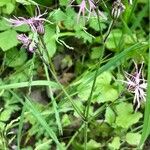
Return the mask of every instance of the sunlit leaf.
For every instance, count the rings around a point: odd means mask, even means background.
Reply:
[[[139,120],[142,116],[143,115],[139,112],[135,112],[134,113],[132,104],[123,102],[119,104],[116,106],[117,115],[118,115],[116,118],[116,122],[117,126],[124,128],[128,128],[139,121]]]

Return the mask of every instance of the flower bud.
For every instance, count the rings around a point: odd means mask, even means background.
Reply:
[[[132,0],[128,0],[129,4],[132,5],[133,4]]]
[[[17,36],[18,41],[19,41],[23,44],[22,47],[33,53],[37,48],[37,45],[35,41],[31,39],[27,36],[25,34],[21,34]]]
[[[35,27],[35,31],[39,34],[43,35],[45,32],[44,28],[43,21],[37,21],[33,23],[34,27]]]
[[[114,19],[120,18],[119,17],[125,9],[125,7],[121,2],[120,0],[117,0],[113,2],[111,14],[113,18]]]

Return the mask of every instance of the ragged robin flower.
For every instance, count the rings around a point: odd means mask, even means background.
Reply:
[[[34,40],[29,38],[29,37],[24,34],[21,34],[17,36],[18,41],[19,41],[23,44],[22,47],[26,49],[30,52],[33,53],[37,48],[37,46],[35,45],[37,45],[35,41]]]
[[[135,111],[136,111],[140,108],[141,102],[142,101],[146,101],[146,92],[147,84],[146,80],[145,80],[142,72],[143,64],[143,62],[140,68],[139,70],[138,67],[136,63],[134,61],[135,67],[135,72],[131,74],[130,74],[126,72],[125,71],[125,75],[126,81],[121,81],[124,82],[127,86],[127,88],[129,92],[134,94],[134,97],[133,104],[136,105]]]
[[[39,8],[37,5],[37,9],[36,14],[35,16],[28,19],[27,19],[23,17],[17,17],[13,16],[15,17],[11,19],[8,19],[4,18],[10,23],[11,23],[12,26],[17,27],[23,25],[29,25],[32,31],[35,32],[39,33],[40,34],[44,34],[44,24],[43,26],[44,21],[48,21],[44,18],[42,17],[48,13],[46,12],[45,11],[42,15]]]
[[[79,7],[79,11],[78,14],[77,19],[78,23],[79,21],[81,14],[84,20],[85,20],[86,13],[88,13],[88,18],[87,16],[88,20],[92,15],[96,16],[96,6],[94,0],[82,0],[80,4],[78,5],[74,5],[78,7]],[[98,11],[98,15],[99,15],[104,19],[106,20],[107,19],[105,15],[99,10]],[[76,0],[72,0],[70,4],[71,4]]]

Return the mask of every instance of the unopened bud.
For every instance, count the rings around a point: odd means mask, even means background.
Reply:
[[[125,6],[122,4],[120,0],[115,0],[117,1],[114,1],[112,6],[112,10],[111,14],[114,19],[119,18],[119,17],[125,9]]]
[[[131,1],[133,0],[128,0],[128,1],[131,6],[133,2]]]
[[[34,25],[35,31],[39,34],[43,35],[45,32],[44,28],[43,21],[35,21],[33,25]]]

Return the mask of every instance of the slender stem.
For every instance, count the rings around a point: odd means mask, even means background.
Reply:
[[[50,57],[46,46],[42,37],[40,37],[41,43],[42,41],[42,47],[43,45],[44,49],[46,52],[50,65],[49,67],[49,65],[44,58],[42,53],[41,53],[40,49],[38,49],[40,53],[40,57],[42,60],[47,66],[49,70],[53,76],[55,80],[59,85],[66,96],[71,103],[74,108],[82,119],[84,120],[84,116],[81,114],[83,114],[81,110],[78,108],[69,95],[59,81],[57,77],[57,75],[54,67]]]
[[[59,33],[59,37],[70,36],[75,36],[75,33],[73,32],[65,32],[63,33]]]
[[[61,121],[59,113],[58,109],[57,111],[58,106],[56,101],[53,95],[52,89],[50,85],[47,87],[48,91],[48,95],[51,99],[53,107],[55,113],[55,117],[58,128],[61,135],[63,135],[62,124],[61,126]],[[46,76],[48,81],[50,81],[49,72],[48,74],[48,69],[45,63],[42,64],[44,64],[45,72]]]
[[[29,85],[28,94],[26,95],[30,95],[31,93],[32,86],[31,85],[33,78],[33,74],[34,64],[35,58],[35,54],[33,54],[33,56],[30,68],[29,67],[30,73],[29,77],[30,75],[29,81]]]
[[[78,134],[79,132],[80,134],[80,131],[84,128],[85,131],[85,127],[86,123],[83,123],[80,127],[74,134],[68,143],[66,147],[67,150],[71,144],[74,140]],[[94,116],[93,114],[93,116],[89,118],[88,123],[89,123],[94,120],[98,115],[99,117],[99,114],[103,112],[105,110],[106,106],[106,104],[105,104],[99,108],[95,114]],[[107,105],[109,106],[113,105],[111,104]]]
[[[43,39],[44,38],[40,36],[40,40],[42,44],[42,46],[44,49],[46,53],[50,66],[54,74],[57,75],[56,70],[55,72],[55,68],[53,64],[50,56],[48,52],[48,50],[45,43]]]
[[[69,148],[71,144],[74,140],[80,131],[83,129],[84,125],[83,123],[80,127],[74,134],[71,138],[66,146],[66,150],[67,149]]]
[[[148,62],[148,69],[147,84],[146,99],[145,109],[144,114],[144,121],[142,131],[142,133],[139,145],[137,146],[140,148],[142,148],[144,143],[150,134],[150,45],[149,47]],[[149,36],[149,41],[148,41],[150,44],[150,33]]]
[[[53,72],[49,65],[44,58],[40,50],[38,48],[38,52],[36,52],[42,61],[44,64],[45,62],[45,66],[46,65],[48,69],[51,73],[55,80],[58,84],[68,99],[71,103],[74,108],[81,118],[84,120],[84,117],[81,110],[78,108],[72,99],[61,84],[57,78],[57,77]]]
[[[93,82],[89,97],[88,97],[87,101],[87,105],[85,111],[85,119],[84,134],[84,149],[87,150],[87,132],[88,128],[89,116],[89,109],[91,104],[93,93],[95,87],[98,74],[98,71],[101,65],[102,59],[104,54],[105,48],[105,44],[110,33],[114,24],[114,20],[112,20],[108,28],[108,30],[105,37],[103,37],[102,29],[101,27],[100,20],[98,12],[98,6],[96,9],[97,18],[100,31],[100,35],[102,40],[102,47],[103,45],[101,53],[99,57],[97,69],[96,69]]]

